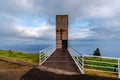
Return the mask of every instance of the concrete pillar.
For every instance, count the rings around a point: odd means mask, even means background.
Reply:
[[[68,47],[68,15],[56,15],[56,49],[67,49]]]

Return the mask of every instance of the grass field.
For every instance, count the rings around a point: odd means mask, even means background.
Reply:
[[[114,66],[118,65],[118,60],[116,59],[110,59],[95,57],[86,57],[84,58],[85,62],[84,60],[85,74],[87,74],[97,76],[107,77],[118,78],[118,74],[116,73],[114,73],[116,69],[114,68],[118,68]],[[100,70],[100,72],[98,71],[95,70]]]
[[[8,59],[12,59],[13,60],[26,62],[33,63],[37,64],[39,61],[39,54],[37,53],[31,54],[33,53],[30,54],[26,53],[28,54],[25,53],[12,51],[10,50],[0,50],[0,57]]]
[[[117,67],[118,63],[118,60],[117,59],[107,58],[95,57],[91,56],[93,57],[89,56],[84,56],[84,68],[85,74],[96,76],[107,77],[118,78],[118,65]],[[79,64],[82,65],[81,61],[83,61],[83,58],[81,57],[77,57],[79,58],[75,57],[75,59],[79,59]]]
[[[117,59],[110,59],[100,58],[96,57],[98,58],[94,57],[85,57],[85,63],[84,61],[85,65],[85,68],[90,69],[94,69],[106,71],[114,72],[115,68],[115,65],[119,64],[118,63]],[[89,66],[90,65],[92,66]],[[96,66],[97,66],[97,67],[96,68]],[[98,66],[99,66],[99,67],[98,68]]]
[[[85,70],[85,74],[87,74],[93,76],[98,76],[105,77],[118,78],[118,75],[116,74],[104,72],[97,72],[93,70],[94,71],[90,70]]]

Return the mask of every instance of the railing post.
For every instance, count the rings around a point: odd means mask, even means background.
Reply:
[[[118,59],[118,78],[120,78],[120,59]]]
[[[79,56],[77,56],[77,61],[79,64]]]
[[[39,52],[39,65],[41,65],[41,52]]]
[[[84,73],[84,55],[82,55],[82,59],[83,69],[83,75]]]
[[[39,65],[42,65],[48,58],[48,56],[49,58],[54,51],[55,51],[55,47],[50,47],[45,49],[44,49],[39,52]]]

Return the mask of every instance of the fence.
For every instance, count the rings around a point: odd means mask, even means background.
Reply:
[[[75,49],[71,47],[69,47],[68,50],[69,51],[71,56],[73,59],[75,63],[78,67],[82,74],[84,74],[84,57],[80,52]]]
[[[120,78],[120,58],[106,57],[100,56],[86,55],[81,54],[80,52],[75,49],[71,47],[69,47],[68,50],[70,53],[70,54],[73,59],[75,63],[78,67],[82,74],[84,74],[84,71],[87,70],[102,72],[104,72],[116,74],[118,75],[118,78]],[[55,50],[57,48],[53,47],[51,47],[40,51],[39,54],[39,65],[43,64],[47,59]]]
[[[42,65],[51,55],[55,50],[57,48],[53,47],[48,47],[50,48],[47,48],[43,50],[39,51],[39,65]]]
[[[118,74],[119,79],[120,77],[120,69],[119,58],[106,57],[96,56],[84,55],[84,66],[85,70],[89,70],[101,72],[105,72],[109,73]]]
[[[104,72],[116,74],[118,75],[118,78],[120,78],[120,59],[119,58],[107,57],[99,56],[85,55],[81,54],[80,52],[75,49],[71,47],[68,48],[70,49],[68,49],[73,59],[78,67],[82,73],[83,75],[84,73],[84,71],[87,70],[96,71],[100,72]]]
[[[118,59],[118,76],[120,79],[120,59]]]

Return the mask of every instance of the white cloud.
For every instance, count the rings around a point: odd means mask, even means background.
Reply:
[[[86,28],[82,27],[83,28],[80,27],[76,28],[70,29],[69,35],[69,39],[73,40],[78,39],[86,39],[93,36],[95,32],[90,30],[90,28]]]
[[[34,39],[39,38],[37,39],[41,38],[40,39],[44,38],[49,39],[55,39],[55,27],[47,23],[42,23],[44,24],[40,24],[40,25],[36,27],[32,27],[18,26],[16,27],[16,31],[20,32],[19,33],[19,35],[18,36],[26,38],[36,38]]]
[[[17,4],[21,3],[21,7],[27,8],[28,9],[32,8],[32,3],[28,0],[20,0],[20,2],[16,1],[19,3]]]
[[[102,6],[98,7],[95,7],[89,11],[90,16],[94,18],[109,18],[115,16],[115,15],[114,11],[110,8],[111,7],[105,6],[100,7]]]
[[[1,0],[0,3],[0,38],[7,37],[12,37],[12,39],[18,39],[20,38],[21,40],[26,39],[47,40],[51,39],[55,39],[55,15],[60,14],[68,14],[69,16],[69,24],[75,23],[75,22],[77,19],[82,20],[91,20],[91,24],[87,26],[80,27],[78,28],[72,27],[73,30],[68,33],[70,33],[69,36],[70,39],[78,39],[99,38],[104,39],[108,37],[111,38],[118,38],[118,37],[120,34],[120,21],[119,17],[120,11],[120,0],[54,0],[56,1],[50,0]],[[22,23],[18,25],[19,21],[23,21],[26,20],[28,22],[33,22],[40,23],[34,18],[42,18],[40,17],[45,17],[47,21],[45,22],[47,23],[39,24],[39,26],[31,27],[33,26],[24,26]],[[95,26],[93,27],[91,29],[91,26]]]
[[[30,15],[35,11],[33,11],[33,7],[31,1],[29,0],[9,0],[11,1],[7,0],[1,0],[0,3],[0,12],[5,14],[8,15],[6,14],[10,15],[18,17],[16,16],[20,15],[18,16],[23,15],[27,15],[25,16]]]

